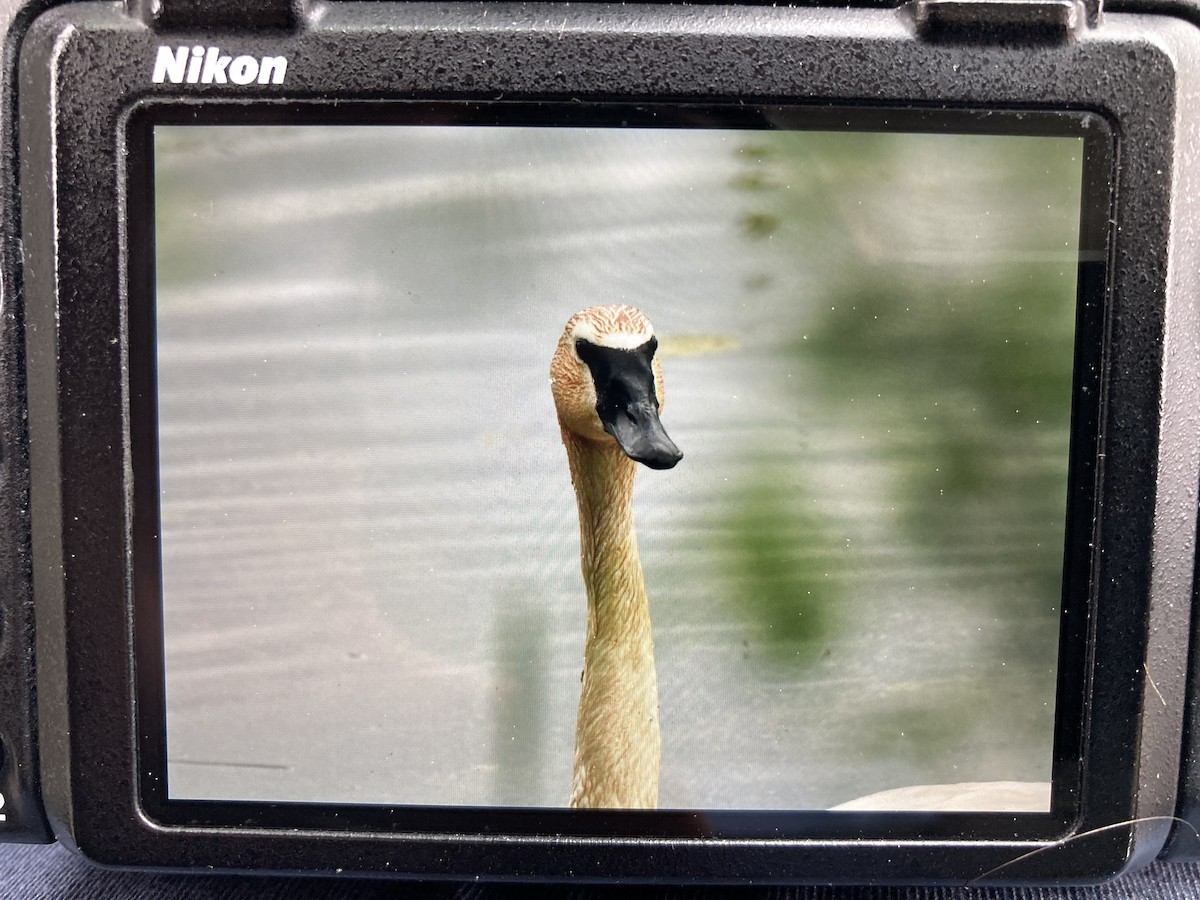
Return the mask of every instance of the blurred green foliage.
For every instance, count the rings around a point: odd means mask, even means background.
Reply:
[[[802,488],[784,489],[789,480],[786,473],[763,466],[755,482],[742,486],[727,526],[728,546],[735,583],[744,594],[746,606],[770,648],[804,661],[818,656],[831,628],[831,611],[828,598],[840,573],[841,560],[834,548],[833,535],[822,518],[804,508]]]
[[[1080,169],[1077,141],[1023,137],[792,132],[746,142],[736,151],[743,167],[732,183],[747,199],[739,229],[763,266],[745,282],[747,306],[767,290],[793,293],[795,315],[780,326],[775,345],[752,349],[781,355],[806,384],[805,404],[815,402],[821,426],[862,433],[868,452],[882,465],[885,508],[895,511],[906,567],[917,566],[919,586],[958,593],[963,603],[994,614],[999,652],[1043,679],[1056,650],[1069,432]],[[733,545],[739,605],[774,646],[770,659],[804,663],[838,626],[837,607],[866,575],[856,571],[863,561],[844,548],[847,524],[813,499],[829,493],[822,484],[785,479],[766,462],[737,489],[725,523]],[[1029,639],[1029,617],[1045,622],[1038,639]],[[801,449],[793,468],[805,469]]]

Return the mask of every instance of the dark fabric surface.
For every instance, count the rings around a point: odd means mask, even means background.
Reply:
[[[433,900],[611,900],[633,897],[669,900],[714,900],[719,897],[770,900],[1200,900],[1200,863],[1157,865],[1101,887],[1008,889],[960,888],[842,888],[812,887],[787,889],[713,888],[628,889],[590,886],[536,886],[465,884],[417,884],[398,882],[215,875],[170,875],[112,871],[97,869],[60,846],[0,845],[0,899],[11,900],[116,900],[123,898],[177,900],[332,900],[394,897]]]

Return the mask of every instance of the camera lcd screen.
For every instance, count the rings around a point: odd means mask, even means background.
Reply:
[[[1062,624],[1074,568],[1086,567],[1087,490],[1073,491],[1089,380],[1079,370],[1084,265],[1104,258],[1088,236],[1088,139],[1079,121],[758,110],[753,121],[719,113],[608,111],[565,126],[434,114],[389,124],[154,122],[147,134],[152,206],[153,445],[134,464],[157,481],[155,672],[162,694],[152,706],[166,801],[480,809],[656,806],[662,810],[1049,813],[1077,691],[1065,667],[1075,649]],[[653,357],[662,374],[649,399],[682,459],[670,469],[637,463],[572,471],[550,377],[556,353],[584,374],[582,408],[599,412],[614,390],[588,357],[594,343],[618,360]],[[594,321],[563,336],[575,313],[614,305],[640,309],[651,325]],[[582,524],[572,479],[597,486]],[[620,423],[569,440],[615,445]]]

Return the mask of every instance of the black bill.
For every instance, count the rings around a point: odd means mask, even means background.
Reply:
[[[577,353],[590,369],[596,389],[597,399],[596,410],[604,428],[631,459],[655,469],[668,469],[674,467],[683,455],[664,430],[658,414],[659,407],[652,364],[658,341],[652,337],[647,343],[630,350],[604,348],[583,340],[576,342]]]

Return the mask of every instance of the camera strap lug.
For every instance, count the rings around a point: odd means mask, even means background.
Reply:
[[[127,13],[141,19],[154,30],[213,28],[266,28],[293,29],[300,19],[300,0],[199,0],[125,0]]]
[[[924,39],[976,43],[1024,42],[1057,43],[1068,41],[1087,28],[1099,24],[1102,0],[909,0],[904,9],[911,15],[918,34]]]

